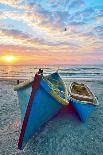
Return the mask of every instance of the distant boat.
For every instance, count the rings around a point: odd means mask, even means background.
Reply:
[[[15,86],[14,90],[16,90],[18,95],[20,105],[21,113],[22,127],[19,139],[18,146],[19,149],[23,149],[26,144],[31,137],[40,129],[43,124],[44,124],[51,118],[63,107],[69,104],[67,99],[67,95],[66,91],[65,86],[62,80],[57,72],[54,73],[48,76],[44,76],[37,74],[35,76],[34,80],[29,80],[25,82],[19,84]]]
[[[64,31],[67,31],[67,28],[65,28]]]
[[[95,109],[96,105],[98,105],[98,102],[96,98],[87,86],[81,83],[73,82],[70,87],[69,92],[69,101],[73,106],[79,115],[79,116],[81,120],[81,121],[85,122],[90,115],[93,110]]]

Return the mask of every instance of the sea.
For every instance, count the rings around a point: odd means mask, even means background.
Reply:
[[[23,65],[11,66],[13,65],[0,66],[0,155],[103,155],[103,65],[64,65]],[[89,118],[85,123],[81,122],[75,110],[71,107],[65,108],[61,111],[41,128],[33,137],[28,143],[24,149],[19,151],[17,145],[20,133],[21,127],[21,115],[19,103],[17,95],[17,92],[14,91],[14,87],[17,79],[23,81],[28,79],[34,77],[35,73],[40,69],[38,68],[42,68],[44,72],[44,75],[48,75],[56,71],[57,71],[66,84],[67,89],[69,87],[71,82],[76,81],[81,82],[87,84],[98,100],[99,104]]]
[[[20,79],[24,80],[28,79],[32,77],[34,77],[35,74],[41,67],[44,71],[44,75],[47,75],[52,73],[58,71],[61,77],[66,80],[74,79],[93,80],[103,80],[103,65],[65,65],[61,64],[63,65],[23,65],[25,66],[17,65],[11,66],[7,65],[3,66],[0,66],[0,79],[9,79],[7,80],[14,79]]]

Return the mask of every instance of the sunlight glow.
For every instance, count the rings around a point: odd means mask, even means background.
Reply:
[[[6,56],[2,56],[2,60],[5,62],[9,63],[13,63],[16,59],[16,57],[12,55],[4,55]]]

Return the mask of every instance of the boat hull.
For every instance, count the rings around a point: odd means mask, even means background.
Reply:
[[[20,111],[21,117],[21,122],[23,123],[24,118],[25,116],[26,110],[28,105],[32,90],[32,85],[30,84],[31,85],[27,85],[29,86],[24,89],[20,89],[18,92],[17,90],[17,93],[18,96],[20,109],[21,113]]]
[[[29,117],[28,123],[26,127],[25,135],[23,140],[24,142],[24,147],[26,142],[27,143],[28,139],[30,139],[40,127],[44,124],[58,112],[62,107],[63,106],[59,103],[45,91],[44,92],[43,88],[40,88],[37,92],[35,96],[35,100],[34,98],[31,110]]]
[[[64,107],[65,100],[61,99],[61,97],[56,96],[52,89],[44,79],[39,79],[38,83],[37,81],[36,83],[34,79],[34,87],[32,82],[25,88],[26,87],[17,90],[18,96],[20,101],[21,117],[22,123],[22,127],[19,139],[18,146],[19,149],[23,149],[27,143],[30,138],[32,138],[33,135],[48,121],[63,107]],[[52,76],[56,75],[55,76],[55,78],[59,76],[58,74],[53,74]],[[68,104],[68,101],[66,101],[67,103],[65,104]],[[62,101],[63,103],[63,104],[61,103]]]
[[[87,120],[92,112],[96,107],[96,106],[90,103],[84,103],[81,101],[71,98],[69,98],[69,101],[70,103],[74,108],[78,114],[80,118],[81,121],[84,122]]]

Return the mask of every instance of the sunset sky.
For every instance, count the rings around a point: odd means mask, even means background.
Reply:
[[[0,64],[89,64],[103,64],[103,0],[0,0]],[[64,31],[66,27],[68,31]]]

